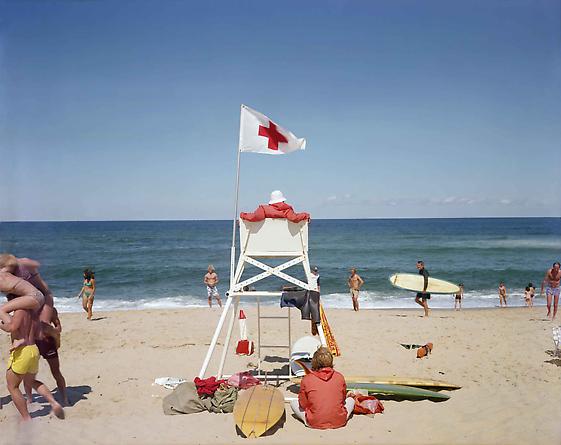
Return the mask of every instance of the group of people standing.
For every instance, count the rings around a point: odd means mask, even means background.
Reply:
[[[558,306],[560,291],[561,271],[559,262],[554,262],[551,268],[546,271],[541,287],[540,296],[543,296],[545,292],[547,311],[547,317],[553,319],[556,317]],[[533,307],[533,302],[536,292],[535,286],[531,282],[525,287],[524,296],[526,306],[530,308]],[[498,289],[499,301],[500,307],[507,307],[507,289],[504,281],[500,281]],[[553,313],[552,310],[552,304],[553,306]]]

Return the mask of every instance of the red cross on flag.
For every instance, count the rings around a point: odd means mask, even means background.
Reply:
[[[276,155],[289,153],[298,150],[305,150],[306,140],[302,138],[297,138],[294,134],[272,121],[266,116],[242,104],[241,109],[239,148],[240,152],[248,152],[272,154]]]

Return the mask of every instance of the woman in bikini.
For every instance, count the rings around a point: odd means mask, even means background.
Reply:
[[[83,286],[80,292],[77,296],[78,299],[82,295],[82,305],[84,310],[87,314],[87,319],[91,321],[92,315],[92,310],[96,288],[94,272],[89,268],[84,270],[84,279]]]

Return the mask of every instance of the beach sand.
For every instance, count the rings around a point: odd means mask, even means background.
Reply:
[[[335,368],[346,375],[397,375],[438,379],[461,385],[462,389],[450,392],[451,398],[445,402],[384,400],[385,412],[371,417],[355,415],[344,429],[324,431],[309,429],[292,417],[288,406],[286,421],[273,435],[257,439],[255,443],[339,444],[343,443],[440,444],[561,444],[561,358],[554,357],[551,330],[555,324],[545,319],[545,308],[529,309],[433,310],[429,319],[421,318],[421,310],[365,310],[355,313],[350,310],[326,309],[330,323],[343,355],[335,361]],[[197,375],[220,314],[219,309],[160,310],[94,313],[94,321],[88,322],[83,314],[61,314],[64,332],[60,352],[63,373],[66,377],[73,406],[66,408],[66,421],[49,416],[45,403],[33,402],[35,420],[22,426],[15,408],[9,400],[4,379],[0,382],[0,393],[4,406],[0,413],[0,443],[72,443],[127,444],[244,443],[248,440],[237,435],[232,414],[201,414],[165,416],[162,411],[162,398],[171,391],[152,384],[156,377],[175,376],[191,379]],[[263,320],[263,342],[286,343],[286,320]],[[256,357],[236,357],[230,348],[225,373],[245,370]],[[415,351],[402,348],[399,343],[425,343],[431,341],[435,351],[426,359],[416,359]],[[300,320],[298,311],[292,310],[293,340],[309,332],[309,322]],[[245,305],[250,336],[256,332],[256,308]],[[43,359],[38,377],[52,389],[56,386]],[[7,335],[0,335],[1,365],[6,365],[9,340]],[[266,315],[284,315],[286,310],[265,306]],[[286,356],[284,349],[266,352],[279,360]],[[218,357],[216,353],[207,376],[216,372]],[[287,363],[265,362],[272,370]],[[238,330],[235,326],[232,345],[238,339]]]

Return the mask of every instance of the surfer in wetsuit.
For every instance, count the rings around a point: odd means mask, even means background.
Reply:
[[[430,297],[430,293],[427,293],[426,291],[428,284],[429,273],[425,268],[423,261],[417,261],[416,266],[420,275],[424,276],[424,280],[423,291],[416,294],[415,302],[424,308],[424,316],[427,317],[429,316],[429,309],[427,301]]]

